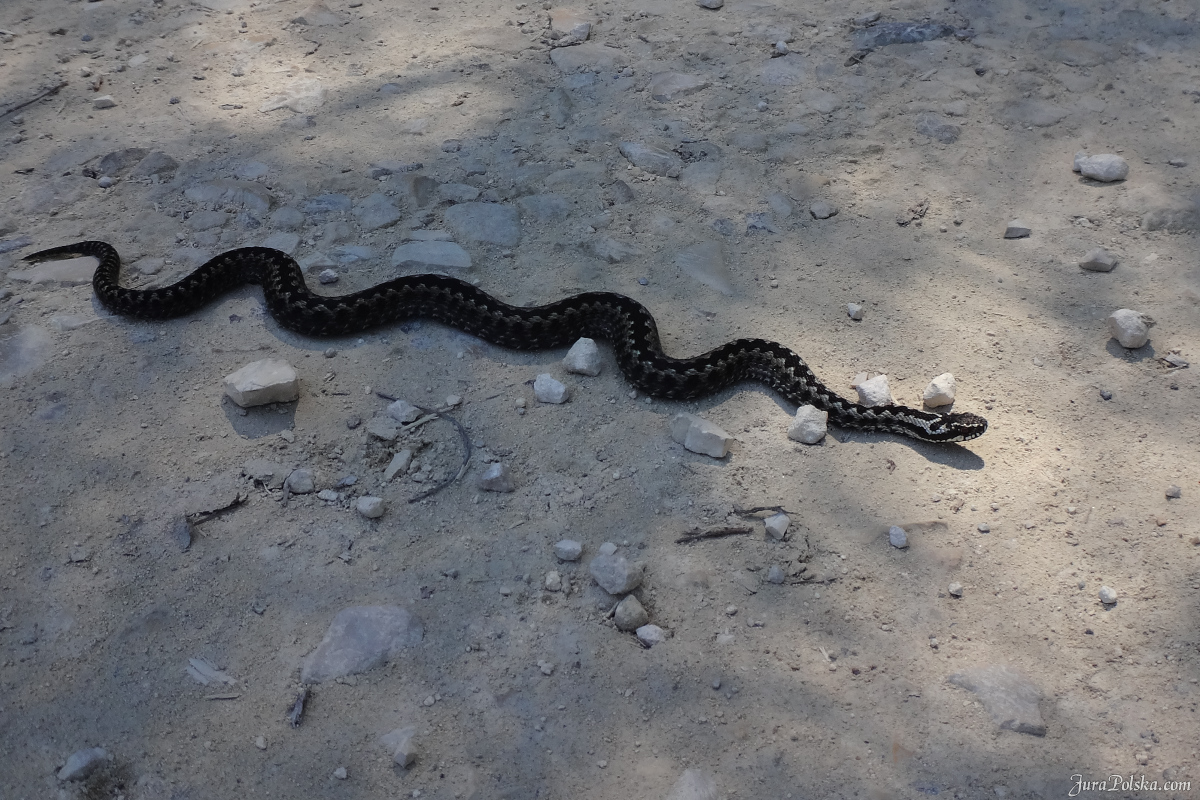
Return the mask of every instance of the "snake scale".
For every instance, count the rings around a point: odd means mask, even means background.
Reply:
[[[810,404],[829,413],[829,420],[841,428],[892,433],[927,442],[958,442],[973,439],[987,431],[987,420],[970,413],[937,413],[896,405],[865,407],[838,396],[821,382],[798,354],[776,342],[753,338],[736,339],[698,356],[674,359],[663,352],[655,319],[643,305],[621,293],[587,292],[541,306],[512,306],[462,280],[437,274],[407,275],[352,294],[325,297],[309,291],[298,263],[283,251],[261,247],[238,248],[218,255],[172,285],[139,291],[119,285],[120,257],[115,248],[102,241],[86,241],[36,252],[25,257],[29,263],[88,255],[99,259],[92,286],[101,303],[117,314],[146,319],[174,318],[196,310],[243,283],[260,284],[269,313],[285,328],[310,337],[344,335],[407,319],[424,318],[448,325],[496,345],[517,350],[540,350],[569,346],[582,336],[611,342],[617,362],[627,381],[650,396],[672,400],[688,400],[706,396],[742,381],[759,381],[796,406]]]

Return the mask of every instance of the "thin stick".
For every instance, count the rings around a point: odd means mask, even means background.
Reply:
[[[676,544],[685,543],[690,543],[701,540],[713,538],[718,538],[736,535],[743,535],[751,533],[752,529],[748,527],[736,526],[738,527],[725,527],[710,529],[706,531],[694,530],[675,540]]]
[[[19,98],[6,98],[0,101],[0,119],[45,97],[56,93],[68,83],[64,80],[51,80],[33,91],[33,95]]]

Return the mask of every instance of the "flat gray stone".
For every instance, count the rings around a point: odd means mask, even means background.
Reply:
[[[1174,207],[1162,207],[1150,210],[1143,217],[1141,221],[1141,227],[1148,231],[1165,230],[1171,233],[1179,233],[1200,230],[1200,207],[1195,205]]]
[[[443,202],[454,204],[476,201],[481,193],[480,189],[467,184],[453,183],[439,185],[437,192],[438,199]]]
[[[1012,103],[1002,112],[1002,116],[1009,121],[1036,127],[1049,127],[1059,122],[1071,112],[1067,109],[1042,100],[1030,99]]]
[[[709,85],[708,81],[698,76],[689,74],[673,72],[661,72],[652,76],[649,86],[652,99],[661,102],[668,102],[675,99],[685,97],[700,91]]]
[[[490,203],[473,202],[451,206],[445,210],[444,217],[446,224],[460,240],[483,242],[509,247],[517,245],[521,237],[520,219],[517,209],[512,206]]]
[[[149,177],[154,175],[165,176],[171,175],[178,169],[179,165],[175,159],[165,153],[158,151],[152,151],[135,166],[130,175],[137,177]]]
[[[1041,716],[1039,705],[1041,694],[1036,685],[1018,671],[1006,665],[989,665],[968,670],[952,675],[947,679],[950,683],[975,693],[997,726],[1001,729],[1041,736],[1046,735],[1046,726]]]
[[[421,642],[424,632],[421,622],[406,609],[396,606],[361,606],[346,608],[337,614],[316,650],[304,660],[301,676],[302,683],[317,683],[348,675],[362,673],[383,665],[406,647],[415,646]]]
[[[723,249],[720,243],[715,241],[702,241],[685,248],[676,254],[674,262],[683,272],[693,279],[728,296],[733,295],[732,276],[724,260]]]
[[[799,55],[792,53],[784,56],[770,59],[764,64],[760,74],[762,83],[771,86],[785,86],[800,85],[808,83],[810,79],[810,68],[806,59]]]
[[[525,216],[538,222],[556,222],[564,220],[569,213],[570,205],[564,197],[551,193],[531,195],[520,198],[517,202]]]
[[[577,46],[556,48],[551,51],[550,56],[552,63],[565,74],[578,72],[581,66],[593,71],[611,72],[620,64],[624,64],[628,57],[620,50],[592,42],[588,42]]]
[[[428,240],[411,242],[399,245],[392,254],[392,265],[406,269],[416,269],[428,271],[447,270],[468,270],[472,264],[470,256],[458,243],[446,241]]]
[[[270,235],[261,242],[261,246],[279,250],[290,255],[294,253],[299,246],[300,236],[292,232],[285,231],[281,231]]]
[[[257,214],[266,214],[270,209],[272,197],[269,190],[261,184],[230,179],[220,179],[190,187],[184,191],[184,196],[196,203],[209,203],[240,207]]]
[[[934,139],[944,144],[951,144],[957,141],[961,133],[961,128],[956,125],[949,123],[935,115],[925,115],[918,120],[915,126],[916,132]]]
[[[609,263],[620,263],[642,254],[641,250],[634,245],[626,243],[606,235],[600,235],[584,243],[584,249],[592,255]]]
[[[283,230],[291,231],[300,228],[304,223],[304,216],[299,210],[289,206],[284,206],[275,210],[270,216],[270,221],[273,226]]]
[[[957,29],[947,24],[927,22],[893,22],[878,24],[855,32],[852,37],[853,47],[858,50],[868,50],[894,44],[909,44],[929,41],[954,35]]]
[[[364,231],[373,231],[393,225],[401,218],[401,212],[388,197],[380,193],[374,193],[358,203],[354,213]]]
[[[353,201],[348,195],[336,193],[330,193],[311,197],[303,203],[303,210],[306,214],[315,215],[325,215],[335,213],[349,213],[353,206]]]
[[[129,170],[149,155],[150,151],[144,148],[127,148],[117,151],[110,152],[102,158],[96,168],[97,172],[101,175],[120,176]]]
[[[620,152],[634,165],[654,175],[666,176],[674,170],[682,170],[682,162],[675,153],[657,147],[636,142],[621,142],[619,146]]]
[[[829,218],[838,214],[839,210],[836,206],[834,206],[823,200],[814,201],[810,206],[810,214],[815,219],[821,220]]]
[[[1031,236],[1031,226],[1027,223],[1019,219],[1014,219],[1006,227],[1004,234],[1005,239],[1025,238]]]
[[[228,221],[229,217],[227,213],[216,211],[199,211],[192,214],[185,222],[185,226],[195,232],[199,232],[208,230],[222,226]]]

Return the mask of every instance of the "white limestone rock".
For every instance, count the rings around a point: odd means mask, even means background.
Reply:
[[[225,393],[237,405],[244,408],[279,402],[291,402],[297,400],[299,396],[298,376],[294,368],[288,363],[280,359],[264,359],[247,364],[224,378]]]
[[[1116,339],[1124,348],[1135,349],[1143,346],[1149,341],[1149,331],[1156,323],[1149,315],[1129,309],[1119,309],[1109,316],[1107,320],[1108,328],[1111,337]]]
[[[539,402],[551,404],[561,404],[568,401],[570,394],[567,387],[547,373],[543,373],[536,376],[534,383],[534,395]]]
[[[596,376],[600,374],[601,368],[601,361],[598,346],[594,340],[586,337],[578,340],[574,343],[562,361],[564,367],[568,372],[590,376]]]
[[[356,503],[356,508],[359,514],[369,519],[376,519],[382,516],[385,511],[385,504],[383,499],[375,496],[364,496],[359,498]]]
[[[670,422],[672,439],[690,451],[716,458],[724,458],[728,453],[732,437],[718,426],[693,414],[685,412],[674,416]]]
[[[939,407],[952,404],[955,399],[956,383],[952,373],[944,373],[932,379],[925,389],[923,395],[924,404],[929,407]]]
[[[1086,177],[1103,182],[1112,182],[1125,180],[1129,172],[1129,166],[1124,158],[1116,154],[1101,154],[1079,158],[1078,153],[1075,162],[1076,170]]]
[[[861,382],[855,387],[859,398],[859,404],[868,407],[878,407],[892,404],[894,401],[890,392],[886,375],[879,375],[868,380]]]
[[[798,408],[787,432],[788,438],[806,444],[814,444],[819,442],[827,435],[828,413],[811,405],[805,405]]]

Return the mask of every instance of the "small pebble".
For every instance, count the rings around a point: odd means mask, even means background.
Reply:
[[[1112,399],[1113,395],[1111,391],[1105,390],[1100,390],[1099,394],[1103,400],[1108,401]]]
[[[774,55],[779,56],[787,55],[791,52],[789,47],[786,42],[781,40],[775,43],[773,49]]]
[[[1181,498],[1181,487],[1175,485],[1171,485],[1166,490],[1165,495],[1167,498],[1176,499]]]
[[[784,571],[779,565],[773,564],[768,568],[767,579],[768,582],[774,584],[779,585],[784,583],[786,576]]]
[[[823,220],[829,218],[838,214],[839,210],[838,208],[824,201],[819,200],[810,205],[810,214],[814,219]]]
[[[376,519],[382,516],[385,510],[385,505],[382,498],[371,496],[364,496],[357,499],[356,508],[359,514],[369,519]]]
[[[556,557],[563,561],[573,562],[579,560],[582,554],[583,548],[581,542],[565,539],[555,543],[554,549]]]
[[[92,104],[94,109],[107,109],[115,107],[117,104],[113,98],[109,95],[102,95],[93,99]]]
[[[981,533],[990,533],[990,527],[988,523],[979,523],[977,526],[977,530]]]
[[[959,598],[963,597],[963,587],[961,583],[955,582],[949,584],[948,589],[949,594],[954,597]]]
[[[1117,592],[1113,589],[1107,586],[1102,586],[1099,591],[1099,598],[1103,604],[1108,605],[1115,604],[1117,601]]]
[[[665,638],[665,633],[661,627],[653,624],[646,624],[636,629],[635,635],[642,644],[647,647],[651,647],[662,642]]]
[[[923,392],[923,403],[929,407],[940,407],[953,404],[956,394],[956,383],[952,373],[944,373],[932,379]]]
[[[103,176],[98,179],[97,183],[100,188],[109,188],[115,184],[115,180],[109,176]]]
[[[536,376],[534,383],[534,395],[539,402],[550,404],[563,404],[569,399],[569,391],[567,387],[547,373],[543,373]]]
[[[339,274],[335,271],[331,269],[323,269],[318,276],[319,283],[323,285],[329,285],[338,282],[339,278]]]
[[[862,305],[855,303],[849,303],[847,306],[847,311],[848,315],[852,320],[861,321],[864,316],[864,310]]]
[[[336,779],[341,780],[347,780],[347,771],[345,767],[339,767],[334,771],[333,775]]]
[[[902,528],[898,526],[891,526],[888,533],[889,537],[889,541],[892,546],[900,549],[908,548],[908,543],[906,531]]]

